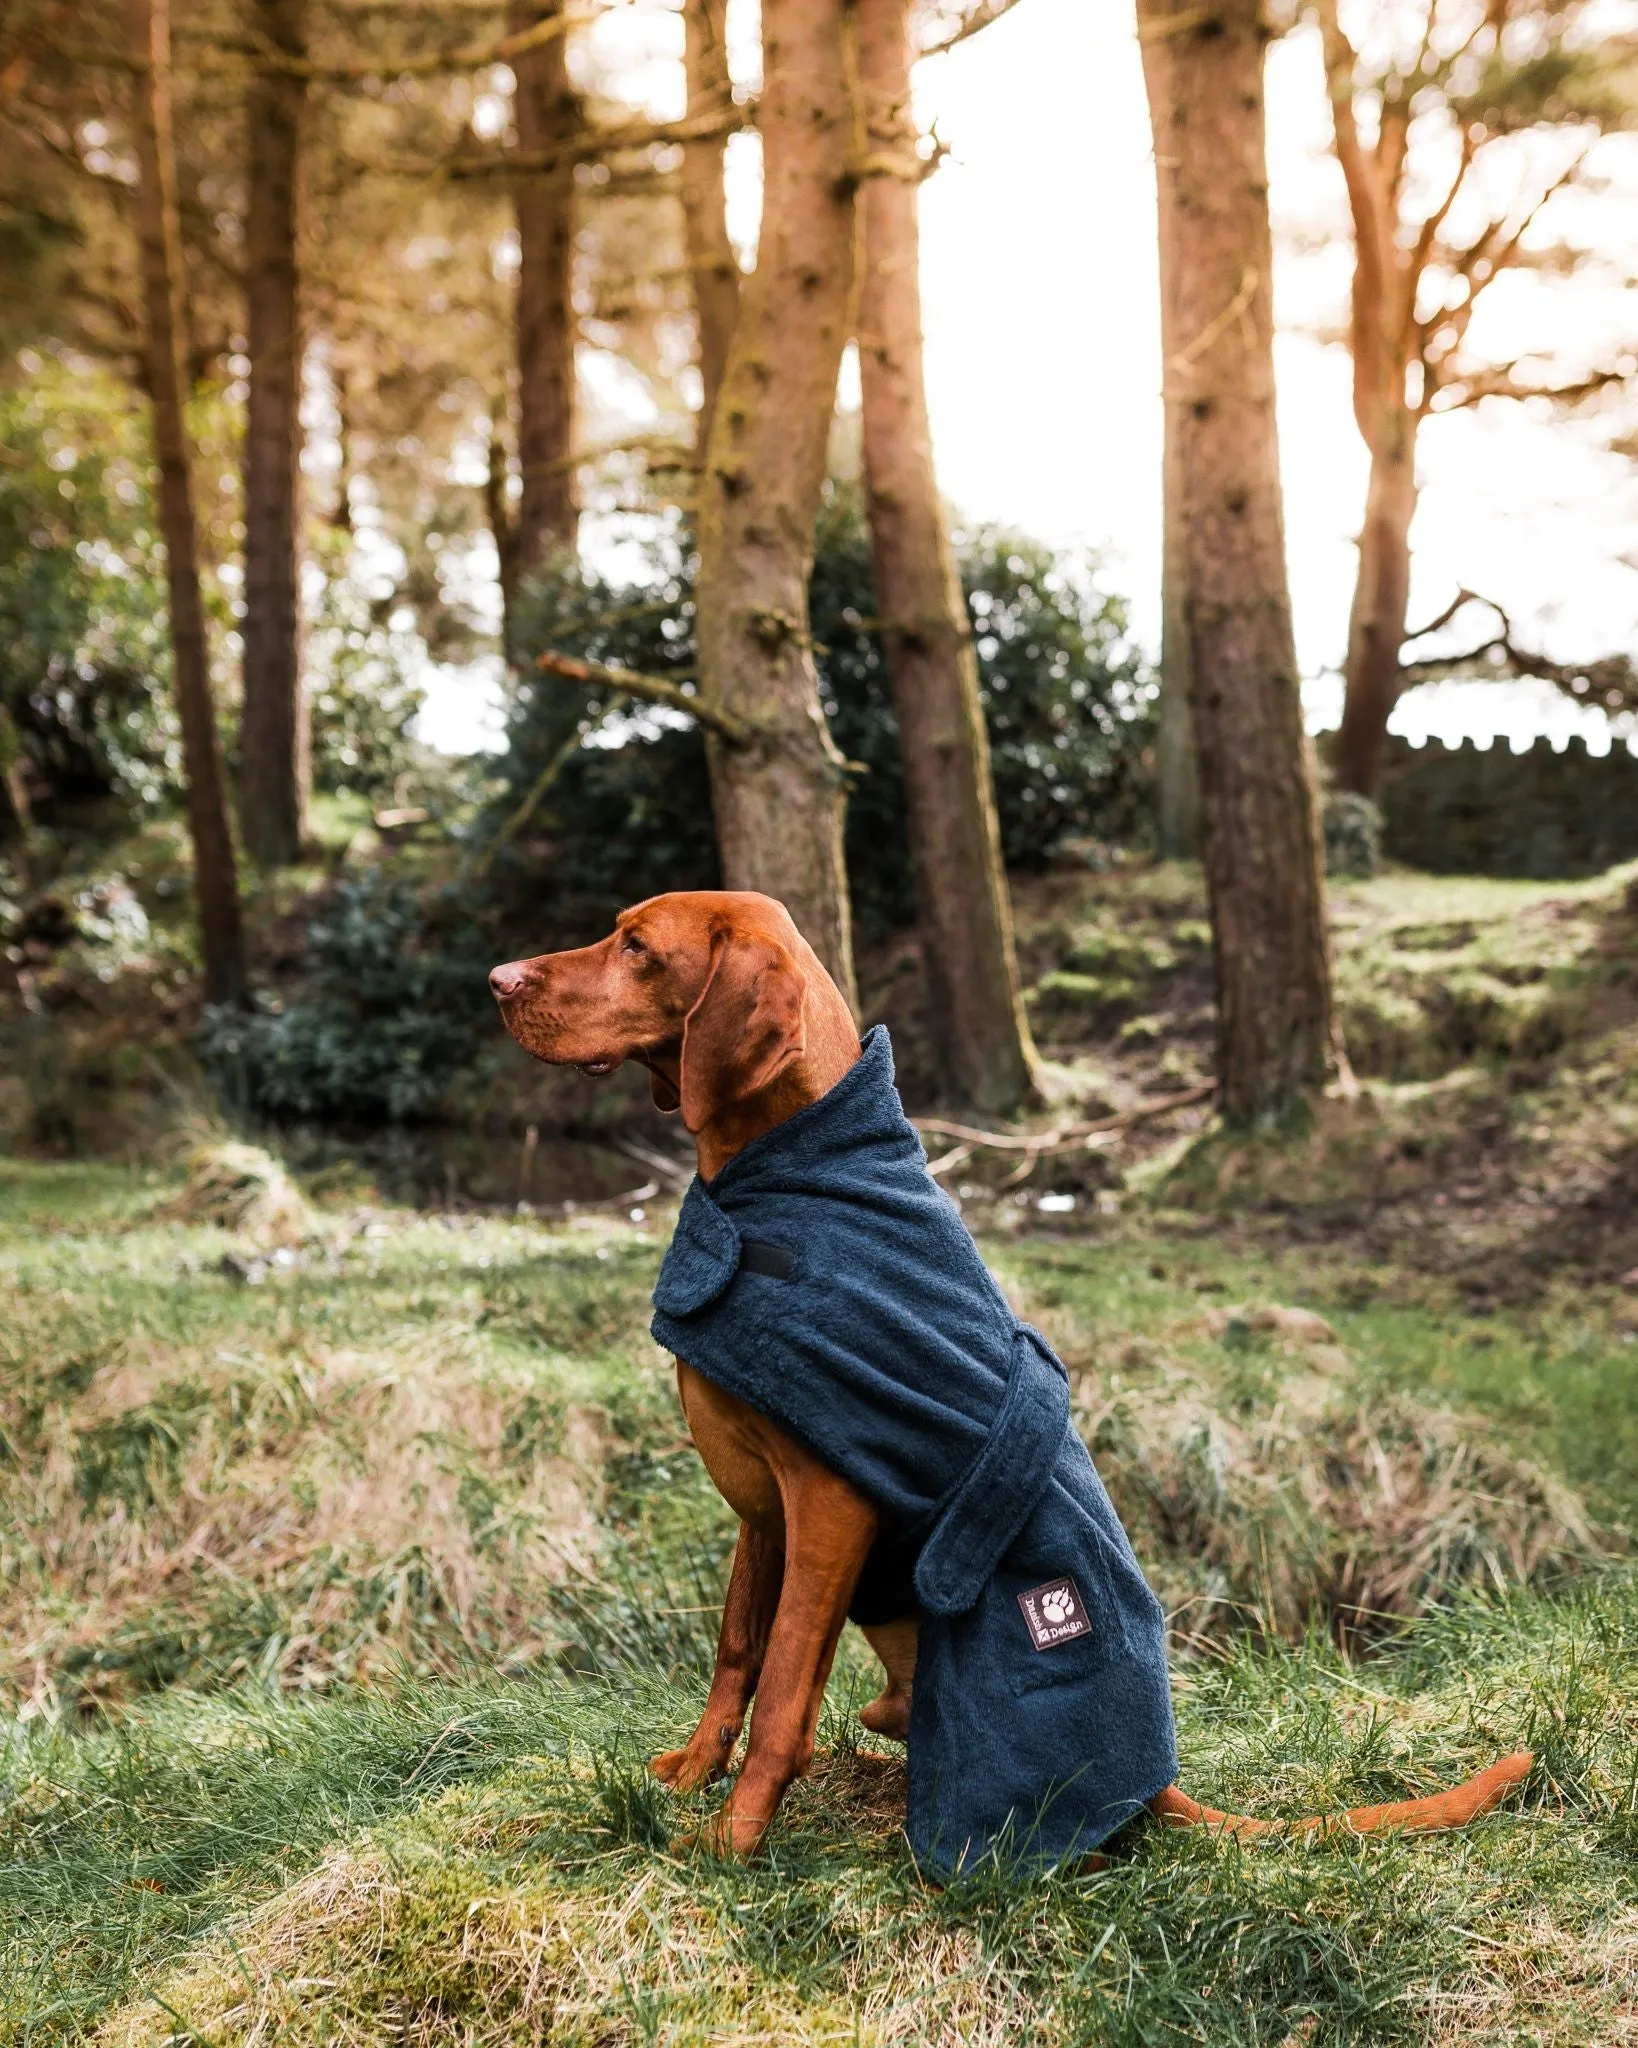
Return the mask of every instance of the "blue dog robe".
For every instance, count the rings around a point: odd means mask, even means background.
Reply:
[[[868,1033],[861,1058],[825,1096],[747,1146],[710,1182],[692,1181],[654,1291],[653,1337],[705,1376],[783,1426],[875,1504],[881,1525],[849,1612],[867,1625],[922,1612],[909,1735],[908,1839],[922,1867],[946,1876],[993,1852],[1045,1866],[1091,1850],[1178,1776],[1162,1614],[1069,1414],[1068,1374],[1043,1337],[1017,1321],[950,1200],[928,1175],[921,1142],[901,1110],[885,1028]]]

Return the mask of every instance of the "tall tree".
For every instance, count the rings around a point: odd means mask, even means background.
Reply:
[[[127,37],[133,68],[134,127],[139,176],[138,207],[147,368],[159,478],[160,520],[167,552],[167,582],[175,683],[182,731],[186,793],[207,997],[216,1003],[242,1000],[246,983],[235,857],[227,810],[220,743],[211,693],[205,623],[201,599],[190,456],[184,412],[183,332],[181,310],[181,241],[174,174],[168,0],[126,0]]]
[[[1169,858],[1193,857],[1199,853],[1199,795],[1192,716],[1188,623],[1184,581],[1186,558],[1185,504],[1180,465],[1183,423],[1175,394],[1166,396],[1163,409],[1163,506],[1161,686],[1157,740],[1160,849]],[[1157,218],[1162,292],[1174,285],[1177,273],[1175,255],[1176,162],[1156,156]]]
[[[1259,0],[1214,0],[1204,9],[1179,12],[1171,0],[1139,0],[1139,24],[1157,160],[1173,179],[1160,308],[1167,402],[1177,407],[1183,602],[1217,984],[1219,1096],[1225,1117],[1239,1124],[1279,1114],[1328,1079],[1336,1060],[1317,810],[1304,733],[1286,571],[1274,401],[1271,237],[1268,208],[1263,81],[1265,29]]]
[[[535,0],[511,0],[511,25],[520,34],[552,18],[563,22],[561,31],[533,44],[513,60],[516,88],[514,107],[519,163],[514,186],[519,252],[516,311],[518,391],[517,453],[521,490],[514,517],[509,568],[514,583],[524,581],[559,554],[575,549],[578,517],[574,474],[576,322],[573,295],[575,154],[569,144],[583,118],[566,63],[567,14],[561,0],[544,7]]]
[[[1378,786],[1388,722],[1403,686],[1419,432],[1428,417],[1499,397],[1581,399],[1622,375],[1620,368],[1583,364],[1572,379],[1545,382],[1519,364],[1477,360],[1466,346],[1473,313],[1499,276],[1533,260],[1529,233],[1554,195],[1578,181],[1590,138],[1633,119],[1630,46],[1600,35],[1590,0],[1497,0],[1477,11],[1464,0],[1428,0],[1411,18],[1382,8],[1364,14],[1372,45],[1363,55],[1346,34],[1337,0],[1319,0],[1318,9],[1337,157],[1344,176],[1356,245],[1349,324],[1355,418],[1371,459],[1345,665],[1345,706],[1334,758],[1339,785],[1370,796]],[[1478,194],[1511,187],[1519,202],[1494,211]],[[1585,252],[1561,246],[1550,259],[1575,264]],[[1487,175],[1492,164],[1511,173],[1505,181]]]
[[[783,901],[826,966],[852,1000],[854,975],[842,836],[845,766],[825,723],[808,623],[807,588],[842,351],[848,334],[853,273],[854,213],[842,0],[763,0],[764,83],[759,116],[764,162],[763,212],[755,270],[745,281],[701,482],[696,634],[700,690],[706,701],[748,728],[738,745],[712,730],[707,741],[716,827],[727,886],[759,889]]]
[[[937,488],[925,391],[919,274],[918,187],[923,172],[910,105],[910,12],[907,0],[858,0],[856,13],[864,127],[860,195],[862,258],[858,317],[864,462],[874,578],[900,741],[932,1031],[951,1093],[987,1111],[1009,1112],[1031,1089],[1034,1053],[1024,1017],[972,633]]]
[[[725,134],[698,135],[682,145],[681,188],[687,255],[698,327],[698,359],[702,390],[697,446],[707,448],[739,307],[740,271],[726,224],[724,172]],[[726,37],[726,0],[683,0],[688,118],[703,124],[727,114],[733,103]]]
[[[265,866],[287,865],[299,859],[305,834],[309,771],[309,720],[302,684],[300,561],[303,500],[300,463],[303,350],[300,299],[301,152],[306,80],[290,66],[305,60],[305,0],[253,0],[253,28],[265,59],[256,69],[248,94],[248,179],[245,248],[250,371],[245,440],[245,607],[239,799],[246,851]]]

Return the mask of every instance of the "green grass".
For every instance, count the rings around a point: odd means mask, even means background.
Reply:
[[[986,1243],[1003,1281],[1071,1363],[1078,1411],[1151,1570],[1199,1647],[1175,1664],[1187,1787],[1208,1800],[1287,1814],[1427,1790],[1527,1741],[1544,1760],[1523,1799],[1458,1840],[1247,1849],[1140,1830],[1108,1871],[1032,1881],[990,1870],[939,1894],[920,1885],[898,1835],[899,1771],[858,1757],[869,1654],[849,1635],[831,1688],[818,1771],[794,1792],[764,1860],[737,1870],[671,1850],[697,1819],[642,1771],[698,1714],[730,1524],[682,1435],[668,1366],[645,1338],[645,1301],[667,1224],[329,1212],[297,1261],[250,1285],[224,1231],[161,1219],[175,1176],[10,1163],[0,1168],[0,1677],[13,1718],[0,1757],[0,2041],[823,2042],[1607,2041],[1637,2022],[1638,1830],[1634,1785],[1638,1583],[1587,1565],[1632,1512],[1637,1393],[1617,1301],[1583,1291],[1477,1317],[1427,1277],[1384,1276],[1342,1243],[1317,1252],[1205,1229],[1198,1214],[1145,1210],[1063,1237],[994,1211]],[[1387,1638],[1346,1610],[1361,1558],[1419,1619]],[[1330,1318],[1334,1342],[1268,1326],[1267,1305],[1305,1305]]]
[[[701,1815],[646,1778],[645,1758],[685,1736],[701,1706],[732,1523],[683,1434],[670,1367],[646,1338],[647,1297],[671,1218],[420,1215],[382,1205],[348,1162],[309,1183],[311,1235],[284,1249],[180,1217],[181,1157],[142,1138],[137,1165],[0,1163],[0,2043],[875,2043],[1589,2043],[1638,2037],[1638,1580],[1626,1560],[1638,1516],[1638,1168],[1638,932],[1621,875],[1577,887],[1381,879],[1335,892],[1340,988],[1361,1066],[1383,1077],[1361,1101],[1324,1103],[1308,1127],[1238,1142],[1196,1123],[1142,1135],[1131,1153],[1052,1156],[1022,1189],[992,1196],[975,1159],[968,1214],[1019,1310],[1046,1328],[1071,1369],[1075,1416],[1171,1613],[1185,1788],[1214,1803],[1285,1815],[1432,1790],[1524,1742],[1541,1758],[1521,1797],[1459,1838],[1248,1847],[1137,1829],[1108,1869],[1036,1879],[989,1868],[940,1893],[921,1884],[901,1843],[901,1770],[860,1752],[872,1659],[849,1631],[830,1687],[818,1763],[749,1869],[677,1849]],[[1163,866],[1106,877],[1042,876],[1019,894],[1025,968],[1077,1102],[1120,1101],[1192,1080],[1210,1051],[1198,877]],[[150,1132],[157,1068],[101,1095],[85,1078],[147,1054],[94,1036],[84,1071],[38,1036],[54,1131]],[[0,1075],[0,1112],[34,1084]]]
[[[1202,1794],[1285,1813],[1423,1789],[1527,1740],[1542,1760],[1522,1799],[1458,1839],[1249,1848],[1144,1829],[1104,1871],[1030,1881],[988,1869],[939,1894],[920,1884],[894,1827],[895,1771],[857,1758],[846,1713],[833,1713],[816,1777],[796,1791],[767,1856],[747,1870],[668,1848],[692,1812],[651,1787],[641,1765],[692,1713],[699,1689],[644,1681],[416,1689],[328,1702],[171,1700],[94,1737],[45,1732],[13,1741],[0,1902],[9,1914],[0,2015],[11,2041],[63,2040],[114,2006],[100,2039],[468,2042],[909,2041],[1177,2042],[1611,2040],[1638,2015],[1630,1964],[1638,1922],[1633,1754],[1638,1585],[1614,1580],[1577,1599],[1461,1603],[1362,1674],[1317,1642],[1190,1668],[1178,1690],[1187,1779]]]
[[[1349,1382],[1367,1402],[1391,1391],[1449,1404],[1493,1422],[1516,1449],[1583,1489],[1602,1518],[1638,1529],[1638,1327],[1623,1296],[1607,1286],[1562,1284],[1520,1308],[1475,1310],[1451,1287],[1362,1258],[1352,1245],[1257,1246],[1180,1216],[1173,1231],[1146,1216],[1093,1249],[1029,1239],[991,1248],[990,1256],[1068,1355],[1115,1366],[1134,1387],[1152,1387],[1169,1369],[1220,1381],[1227,1363],[1215,1325],[1229,1305],[1274,1301],[1310,1307],[1328,1318],[1350,1359]]]

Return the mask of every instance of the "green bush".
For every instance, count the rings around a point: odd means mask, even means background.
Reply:
[[[173,701],[163,553],[151,491],[148,429],[142,406],[121,383],[43,364],[39,374],[0,397],[0,648],[0,747],[16,746],[42,808],[114,796],[139,805],[171,805],[180,795],[181,743]],[[319,544],[327,581],[307,634],[314,784],[383,799],[418,758],[412,730],[423,696],[413,674],[421,649],[414,637],[391,626],[400,593],[371,594],[342,536]],[[194,410],[203,471],[232,462],[237,416],[217,395],[205,393]],[[237,609],[211,575],[204,590],[219,650]],[[206,553],[231,558],[238,542],[222,523],[219,491],[207,504],[219,522],[205,537]],[[230,699],[220,706],[230,764],[236,740]]]
[[[180,765],[180,735],[170,703],[162,554],[149,501],[146,435],[132,399],[113,381],[45,373],[0,396],[0,613],[0,710],[8,716],[30,783],[43,806],[116,794],[147,802],[171,792]]]
[[[412,730],[425,698],[414,672],[423,651],[413,635],[392,626],[399,594],[374,595],[366,585],[345,536],[331,535],[319,546],[326,577],[323,594],[309,623],[306,650],[306,684],[310,708],[313,782],[318,789],[336,794],[357,793],[379,803],[392,798],[401,778],[417,766],[422,753]]]
[[[531,911],[538,910],[542,878],[551,892],[554,944],[605,930],[613,909],[663,889],[716,887],[720,880],[703,743],[698,728],[666,712],[641,707],[606,723],[565,765],[535,820],[548,845],[544,878],[535,849],[515,850],[505,868],[525,886]],[[622,583],[587,570],[533,583],[520,602],[519,645],[530,650],[552,649],[596,662],[681,678],[692,668],[692,563],[671,539],[661,538],[642,551],[639,576]],[[544,678],[520,682],[512,700],[505,753],[496,764],[505,786],[491,830],[521,802],[573,734],[581,718],[601,716],[609,696]]]
[[[1322,803],[1322,828],[1326,874],[1341,878],[1364,878],[1376,874],[1380,865],[1383,818],[1381,810],[1370,798],[1344,790],[1327,790]]]
[[[231,1099],[266,1114],[364,1123],[413,1119],[433,1113],[456,1075],[471,1062],[475,1024],[488,1017],[487,952],[469,900],[451,888],[424,900],[404,882],[369,874],[339,886],[330,909],[309,928],[304,992],[285,1006],[247,1012],[220,1005],[206,1011],[199,1038],[201,1055]]]
[[[1129,639],[1124,604],[1099,590],[1093,571],[1037,543],[992,528],[959,537],[958,552],[978,656],[1005,858],[1013,867],[1039,867],[1071,833],[1130,839],[1146,831],[1153,688]],[[548,882],[562,921],[574,930],[599,928],[618,905],[669,888],[715,886],[718,876],[703,745],[698,729],[646,708],[611,722],[563,768],[536,820],[545,833]],[[867,930],[906,922],[914,904],[901,762],[871,578],[868,535],[856,491],[832,487],[821,510],[810,591],[810,618],[826,714],[840,750],[867,771],[850,783],[846,854],[856,915]],[[521,603],[518,645],[682,678],[693,669],[693,557],[675,534],[639,549],[637,573],[622,581],[587,573],[536,583]],[[582,717],[605,706],[607,695],[543,679],[520,686],[509,719],[503,810],[517,806]],[[538,896],[540,859],[516,854]]]

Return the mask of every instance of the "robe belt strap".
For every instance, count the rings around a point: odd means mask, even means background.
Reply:
[[[1050,1482],[1070,1422],[1068,1374],[1044,1338],[1031,1327],[1021,1324],[1014,1334],[1009,1378],[987,1440],[965,1475],[940,1503],[936,1521],[917,1563],[913,1581],[924,1609],[941,1617],[962,1614],[975,1605],[1007,1550],[1025,1527]]]

